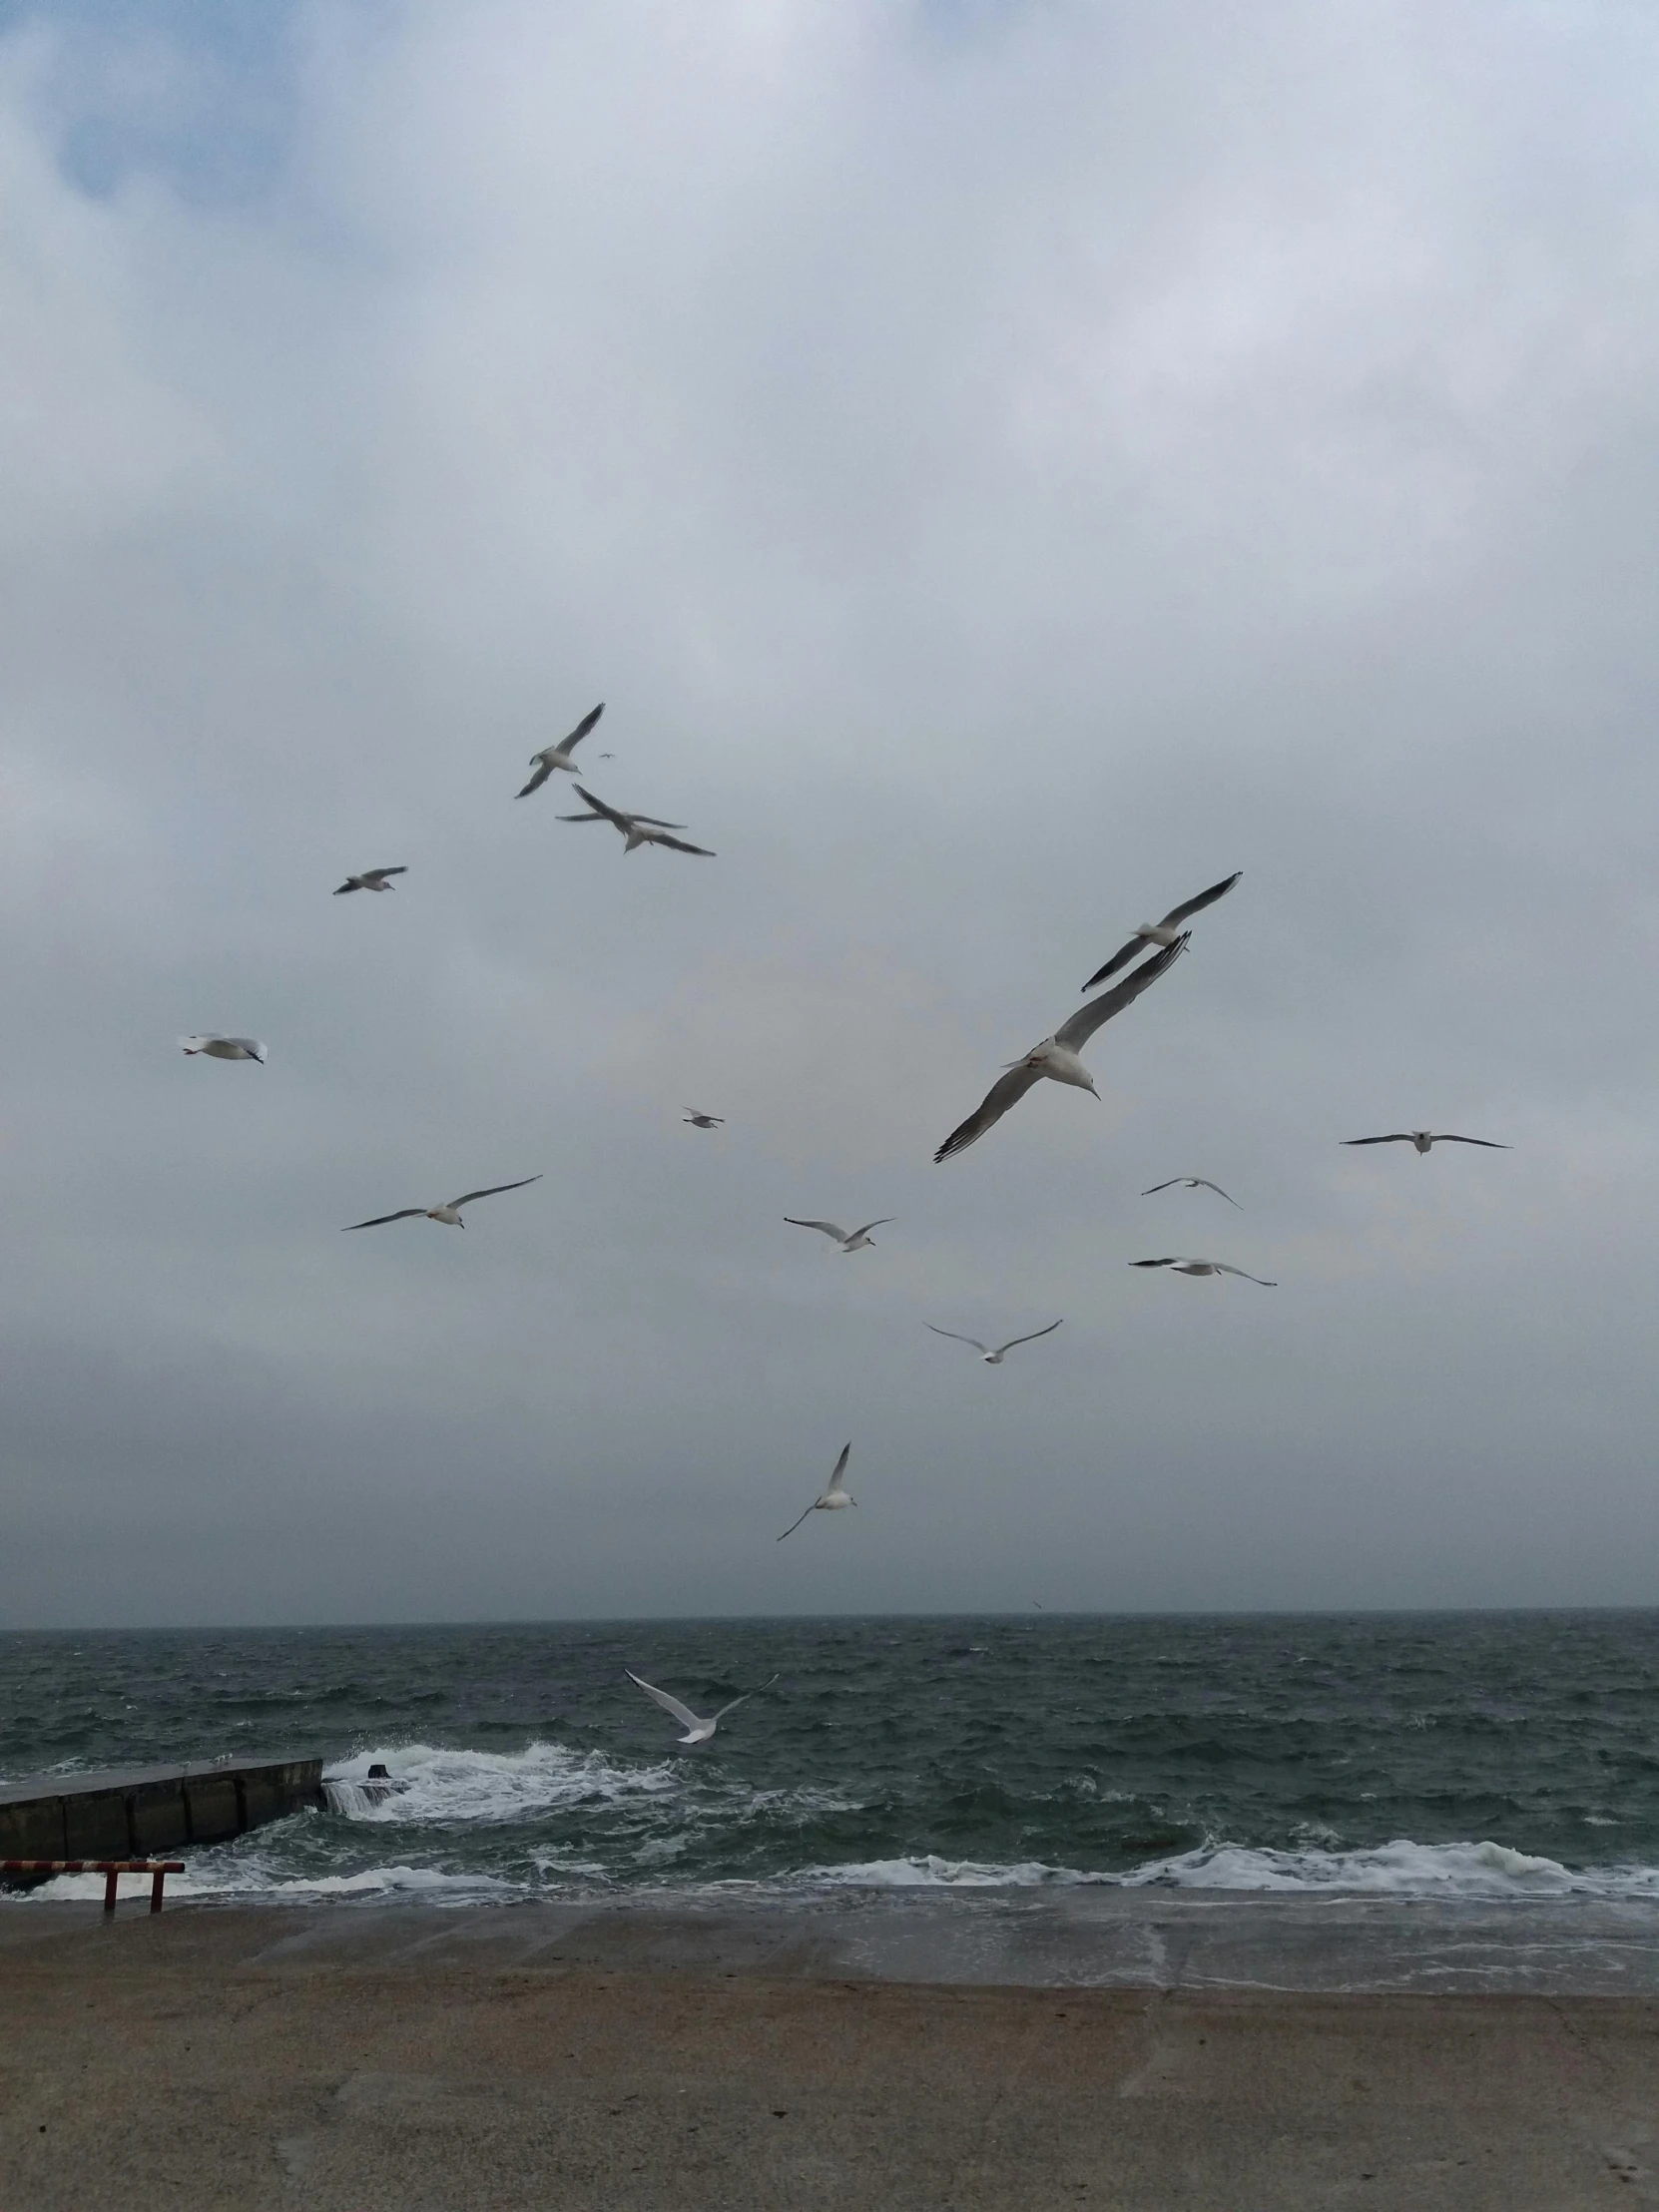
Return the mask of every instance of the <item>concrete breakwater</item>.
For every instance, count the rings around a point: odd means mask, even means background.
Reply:
[[[224,1841],[293,1812],[323,1805],[320,1757],[167,1766],[35,1778],[0,1787],[0,1859],[76,1859],[141,1858]]]

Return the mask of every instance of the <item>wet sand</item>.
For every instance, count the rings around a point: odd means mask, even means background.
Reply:
[[[24,2212],[315,2206],[322,2212],[740,2212],[787,2207],[1021,2212],[1089,2204],[1126,2212],[1314,2212],[1352,2204],[1439,2212],[1575,2212],[1582,2206],[1659,2204],[1659,1997],[1571,1993],[1560,1933],[1551,1993],[1417,1994],[1356,1987],[1368,1971],[1402,1971],[1401,1909],[1367,1916],[1365,1900],[1302,1912],[1250,1901],[1143,1900],[1090,1921],[1020,1901],[944,1899],[930,1940],[976,1971],[902,1980],[929,1913],[852,1899],[830,1911],[320,1908],[123,1910],[112,1925],[88,1907],[33,1904],[0,1909],[0,2204]],[[1652,1962],[1653,1914],[1583,1917],[1582,1977],[1640,1988]],[[1248,1988],[1210,1970],[1254,1913],[1256,1961],[1277,1933],[1299,1985]],[[1472,1956],[1523,1949],[1530,1921],[1469,1916]],[[1009,1941],[1043,1966],[1024,1987],[1003,1982]],[[1416,1950],[1420,1966],[1447,1954],[1447,1928],[1436,1923]],[[1080,1960],[1092,1986],[1061,1979]]]

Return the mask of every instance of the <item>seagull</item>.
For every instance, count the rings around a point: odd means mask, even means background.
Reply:
[[[1206,1178],[1193,1176],[1183,1176],[1170,1179],[1145,1191],[1140,1195],[1152,1195],[1177,1185],[1188,1189],[1209,1188],[1237,1207],[1239,1203],[1231,1198],[1222,1188]]]
[[[350,876],[336,889],[335,896],[359,890],[382,892],[394,887],[387,878],[409,871],[405,865],[370,869]]]
[[[432,1209],[414,1208],[406,1209],[346,1226],[347,1231],[385,1224],[407,1218],[424,1218],[450,1226],[465,1227],[460,1210],[465,1206],[489,1196],[524,1187],[543,1178],[539,1175],[502,1185],[474,1190]]]
[[[1083,989],[1090,990],[1116,971],[1148,944],[1171,946],[1176,942],[1181,923],[1218,900],[1233,888],[1242,875],[1242,869],[1172,909],[1157,924],[1145,923],[1140,925],[1127,943],[1089,979]]]
[[[577,774],[577,764],[573,758],[576,747],[594,727],[604,712],[604,703],[602,702],[585,716],[570,735],[558,745],[549,747],[531,757],[531,766],[536,771],[517,797],[521,799],[530,795],[540,788],[554,772],[562,770]]]
[[[806,1220],[795,1217],[785,1217],[787,1224],[811,1228],[825,1234],[838,1243],[843,1254],[850,1254],[862,1248],[873,1248],[874,1242],[868,1233],[873,1227],[885,1225],[896,1217],[881,1217],[849,1232],[831,1222],[819,1220]]]
[[[757,1692],[749,1692],[728,1703],[707,1720],[697,1716],[682,1702],[625,1668],[626,1675],[657,1704],[688,1730],[688,1734],[678,1739],[684,1745],[698,1745],[713,1738],[720,1721]],[[769,1687],[779,1678],[776,1674],[762,1688]]]
[[[814,1512],[820,1510],[832,1511],[855,1505],[856,1501],[847,1494],[843,1479],[851,1448],[849,1441],[841,1450],[827,1488],[777,1540],[780,1544]]]
[[[684,841],[665,832],[687,826],[662,822],[656,818],[633,816],[612,808],[578,785],[577,792],[592,811],[586,814],[559,817],[566,822],[608,821],[625,835],[625,854],[644,844],[658,844],[683,852],[704,856],[717,856],[709,850]]]
[[[1419,1155],[1426,1155],[1434,1143],[1455,1142],[1474,1145],[1492,1149],[1512,1149],[1512,1146],[1451,1133],[1434,1133],[1423,1129],[1352,1140],[1342,1140],[1345,1145],[1366,1145],[1401,1142],[1411,1143]]]
[[[1042,1077],[1095,1092],[1095,1083],[1077,1053],[1104,1022],[1126,1007],[1180,956],[1189,940],[1184,932],[1105,994],[1086,1004],[1007,1070],[992,1087],[978,1109],[947,1138],[934,1155],[935,1164],[963,1150],[987,1130]]]
[[[1166,1257],[1128,1263],[1133,1267],[1145,1269],[1168,1268],[1177,1273],[1192,1277],[1230,1275],[1253,1281],[1264,1287],[1278,1287],[1277,1283],[1255,1277],[1231,1265],[1208,1260],[1178,1257]]]
[[[724,1117],[713,1116],[701,1110],[686,1108],[685,1113],[686,1124],[702,1130],[710,1130],[724,1125]]]
[[[993,1349],[970,1337],[939,1329],[930,1324],[925,1325],[934,1333],[970,1345],[981,1357],[984,1365],[1001,1365],[1006,1354],[1017,1346],[1050,1334],[1062,1324],[1060,1320],[1042,1330],[1007,1342]]]
[[[181,1038],[182,1048],[187,1055],[204,1055],[232,1061],[256,1061],[264,1065],[267,1060],[267,1047],[263,1042],[252,1037],[206,1034]]]

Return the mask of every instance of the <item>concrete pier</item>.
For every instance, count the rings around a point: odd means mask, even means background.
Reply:
[[[226,1841],[263,1824],[323,1802],[320,1757],[155,1767],[36,1778],[0,1787],[0,1859],[84,1859],[141,1858]]]

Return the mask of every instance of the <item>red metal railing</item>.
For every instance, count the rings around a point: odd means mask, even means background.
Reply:
[[[23,1874],[45,1876],[101,1872],[106,1878],[104,1911],[112,1915],[116,1909],[118,1878],[123,1874],[145,1875],[152,1878],[150,1911],[154,1914],[162,1912],[164,1883],[167,1874],[185,1872],[184,1862],[32,1860],[0,1860],[0,1876]]]

